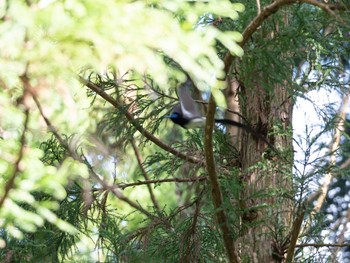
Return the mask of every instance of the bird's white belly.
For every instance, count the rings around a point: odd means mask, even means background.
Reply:
[[[186,124],[186,128],[188,129],[203,128],[205,124],[205,118],[203,117],[199,117],[197,118],[191,119],[191,121],[190,122]]]

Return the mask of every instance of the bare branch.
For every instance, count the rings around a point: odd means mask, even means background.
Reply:
[[[294,220],[292,228],[291,237],[286,257],[286,262],[291,262],[293,261],[295,249],[297,245],[296,245],[300,231],[303,220],[304,220],[305,210],[304,208],[301,208],[299,212],[299,214],[295,220]]]
[[[304,244],[298,244],[295,246],[299,248],[310,247],[317,247],[315,248],[324,247],[350,247],[350,244],[336,244],[320,243],[308,243]]]
[[[257,12],[258,16],[261,12],[261,4],[260,0],[256,0],[257,6],[257,10],[258,14]]]
[[[174,178],[156,179],[152,180],[140,181],[132,183],[121,183],[117,184],[118,187],[123,190],[123,189],[140,185],[144,185],[161,183],[170,182],[174,182],[178,183],[185,182],[195,182],[204,181],[208,179],[208,177],[204,176],[202,177],[183,178]]]
[[[204,143],[206,162],[206,167],[211,185],[211,193],[213,205],[216,213],[217,222],[221,229],[226,250],[230,262],[234,263],[239,262],[238,258],[235,251],[234,244],[229,228],[226,214],[223,208],[223,203],[221,190],[218,179],[213,151],[213,133],[215,110],[215,102],[213,96],[210,96],[207,112],[206,119],[205,132]]]
[[[200,214],[200,211],[201,203],[200,203],[204,190],[203,188],[198,197],[195,201],[195,211],[193,215],[192,216],[192,221],[191,226],[184,234],[184,238],[183,238],[180,246],[181,246],[180,254],[182,255],[180,259],[180,262],[197,262],[198,260],[198,256],[200,253],[200,242],[197,237],[196,239],[197,230],[197,226],[198,218]],[[186,244],[186,248],[183,252],[183,248]],[[193,243],[192,245],[192,241],[193,239]],[[194,254],[194,256],[191,255]]]
[[[149,177],[146,171],[143,166],[142,159],[139,151],[134,140],[135,139],[131,139],[131,143],[137,159],[138,164],[140,168],[142,174],[146,181],[150,180],[149,179]],[[147,184],[148,192],[149,190],[150,197],[155,208],[159,211],[160,211],[160,208],[157,200],[154,195],[153,190],[150,184]]]
[[[339,169],[343,169],[347,168],[350,164],[350,158],[349,158],[341,165],[340,165]]]

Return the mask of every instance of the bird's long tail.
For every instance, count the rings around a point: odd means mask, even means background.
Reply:
[[[271,149],[277,153],[279,153],[278,152],[274,146],[260,133],[258,132],[248,125],[232,120],[224,119],[215,119],[215,122],[218,123],[226,125],[231,125],[242,129],[248,132],[254,136],[255,137],[265,142]]]

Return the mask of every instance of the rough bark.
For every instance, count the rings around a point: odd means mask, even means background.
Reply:
[[[242,156],[241,161],[245,188],[241,196],[243,212],[242,223],[242,235],[240,239],[241,249],[241,258],[250,262],[283,262],[288,243],[290,229],[292,225],[293,206],[292,197],[292,182],[291,173],[292,165],[280,156],[270,152],[266,144],[258,139],[253,137],[249,134],[243,133],[241,138],[242,144],[241,150]],[[243,110],[243,115],[247,117],[258,131],[267,136],[271,143],[278,149],[291,149],[292,141],[290,136],[268,135],[275,132],[276,124],[286,130],[290,125],[292,113],[292,105],[289,92],[283,85],[275,84],[268,92],[257,83],[246,87],[241,90],[245,99]],[[264,164],[252,169],[260,160]]]
[[[225,94],[227,102],[227,108],[230,109],[225,112],[225,119],[233,120],[237,122],[242,122],[242,121],[239,114],[240,110],[237,92],[238,92],[239,84],[237,80],[233,78],[228,77],[227,80],[227,87],[225,90]],[[240,147],[240,142],[239,138],[240,130],[239,128],[231,125],[227,125],[226,130],[228,135],[231,136],[231,141],[233,146],[234,145],[238,150]]]

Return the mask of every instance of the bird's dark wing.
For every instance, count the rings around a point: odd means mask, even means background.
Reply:
[[[180,102],[180,108],[182,116],[187,119],[192,119],[200,117],[202,117],[199,113],[196,108],[195,102],[190,95],[188,91],[192,84],[191,80],[187,80],[184,84],[179,87],[178,91],[178,95]],[[175,112],[175,108],[178,106],[175,106],[174,110]]]

